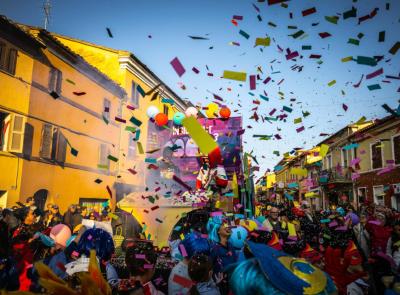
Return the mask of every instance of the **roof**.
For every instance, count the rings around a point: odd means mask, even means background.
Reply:
[[[385,118],[375,120],[371,125],[355,132],[348,137],[349,138],[357,137],[358,136],[363,133],[367,132],[380,127],[385,124],[391,121],[392,120],[400,120],[400,117],[397,117],[393,115],[391,115],[384,117]]]
[[[15,32],[26,38],[30,41],[35,45],[43,48],[44,47],[42,43],[40,43],[37,39],[27,32],[19,27],[19,25],[6,17],[7,16],[1,15],[0,16],[0,24],[9,26],[11,28],[15,29]]]
[[[85,60],[83,57],[76,53],[53,36],[53,34],[44,29],[39,27],[35,27],[22,24],[18,24],[19,29],[28,33],[34,38],[37,38],[38,42],[40,40],[44,42],[44,44],[49,45],[48,42],[50,41],[55,45],[63,50],[65,54],[69,55],[71,61],[73,65],[78,66],[85,71],[86,74],[90,74],[92,79],[99,84],[111,91],[117,96],[121,99],[126,96],[126,91],[106,75],[104,74]],[[38,33],[37,37],[32,36],[34,31]]]

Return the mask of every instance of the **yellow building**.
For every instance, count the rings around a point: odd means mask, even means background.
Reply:
[[[69,204],[88,201],[103,202],[111,198],[108,189],[115,198],[114,184],[117,178],[118,163],[111,161],[119,156],[120,126],[112,120],[107,125],[102,117],[111,118],[120,114],[122,100],[126,97],[127,92],[45,31],[36,29],[29,35],[25,30],[2,17],[0,19],[2,66],[0,73],[0,98],[2,150],[0,154],[0,193],[2,205],[13,205],[18,201],[24,202],[27,197],[34,196],[37,204],[42,208],[46,202],[57,203],[63,212]],[[12,66],[4,67],[4,63],[14,62]]]
[[[383,205],[399,210],[400,208],[400,117],[388,116],[387,117],[377,120],[360,132],[356,133],[349,137],[349,141],[354,145],[357,152],[355,156],[357,162],[349,163],[355,168],[354,183],[354,187],[356,203],[359,204],[367,200],[376,204]]]
[[[146,185],[146,179],[145,178],[147,166],[145,159],[148,155],[140,153],[137,148],[137,141],[141,143],[144,151],[153,150],[159,148],[158,135],[155,131],[149,134],[149,122],[146,112],[149,106],[156,106],[160,111],[168,115],[169,119],[172,119],[173,113],[177,111],[183,112],[187,108],[187,104],[167,86],[144,64],[133,54],[127,51],[114,49],[94,44],[84,41],[64,36],[52,34],[62,43],[81,56],[91,64],[109,77],[123,88],[124,88],[128,95],[126,103],[122,108],[122,118],[129,118],[133,116],[142,122],[140,128],[140,138],[135,142],[137,134],[124,130],[121,131],[121,138],[120,159],[124,159],[120,162],[119,173],[120,177],[116,186],[118,199],[132,192],[144,192]],[[155,94],[150,94],[144,97],[140,93],[142,88],[146,94],[154,88],[157,87]],[[131,167],[138,173],[134,175],[127,170]],[[149,136],[151,146],[147,147],[147,139]]]

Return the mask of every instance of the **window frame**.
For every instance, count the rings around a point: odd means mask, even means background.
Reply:
[[[136,138],[135,134],[131,133],[130,132],[128,138],[128,142],[127,159],[130,160],[134,160],[137,156],[137,144],[135,140],[134,139]],[[132,154],[130,154],[131,150],[134,150],[134,153]],[[133,145],[133,149],[132,147]]]
[[[9,144],[8,149],[9,152],[20,153],[22,153],[24,144],[24,137],[25,131],[26,117],[24,116],[15,114],[11,114],[11,127],[9,135],[9,139],[8,144]],[[12,148],[14,141],[13,136],[14,134],[18,134],[21,138],[19,147],[17,148]],[[15,123],[16,117],[20,117],[22,121],[21,124],[22,124],[21,129],[20,131],[16,131],[14,127]]]
[[[109,98],[105,97],[103,99],[103,107],[102,114],[105,119],[109,122],[111,117],[111,100]],[[106,107],[108,107],[108,112],[105,111]],[[106,106],[106,102],[108,102],[108,106]]]
[[[380,141],[375,141],[377,142],[370,143],[370,157],[371,171],[379,170],[380,169],[384,168],[384,152],[382,147],[380,147],[381,153],[381,167],[375,168],[374,169],[373,162],[373,158],[372,147],[377,144],[381,145],[383,143]]]
[[[376,202],[376,198],[377,196],[375,194],[375,188],[377,188],[381,187],[383,192],[384,186],[382,185],[375,185],[377,186],[373,186],[373,198],[374,204],[381,205],[382,205],[382,204],[378,204],[380,203]],[[382,195],[383,200],[383,206],[385,206],[385,197],[384,199],[385,194]]]
[[[137,89],[138,84],[133,80],[132,79],[131,90],[131,97],[129,99],[130,104],[134,107],[137,108],[139,108],[139,93]],[[136,100],[136,101],[134,100],[135,98]]]
[[[341,164],[343,168],[345,168],[349,167],[349,157],[348,150],[343,150],[345,149],[341,148]],[[345,160],[344,157],[344,153],[346,156],[346,163],[347,161],[346,166],[344,161]]]
[[[392,158],[394,162],[394,164],[395,166],[400,165],[400,160],[399,158],[399,163],[396,163],[395,154],[394,144],[394,140],[397,136],[398,137],[400,138],[400,133],[396,134],[391,137],[392,153]]]
[[[3,49],[0,55],[0,70],[10,75],[15,76],[16,68],[17,68],[18,50],[15,46],[4,41],[0,41],[1,46],[2,45]],[[13,61],[12,63],[11,61],[11,56],[12,58],[11,52],[15,52],[15,57]]]

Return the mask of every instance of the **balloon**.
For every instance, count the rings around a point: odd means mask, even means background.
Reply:
[[[240,220],[239,224],[244,227],[248,229],[250,231],[252,231],[258,228],[258,227],[257,223],[253,220],[247,219],[248,220],[241,219],[243,220]]]
[[[227,107],[222,107],[219,112],[220,116],[223,118],[229,118],[231,114],[231,112],[229,108]]]
[[[50,238],[51,238],[55,241],[56,245],[63,246],[61,247],[66,247],[66,243],[71,236],[71,232],[70,228],[66,225],[62,224],[58,224],[52,228],[50,232]]]
[[[216,116],[216,114],[218,109],[218,105],[215,103],[210,103],[209,105],[208,103],[206,114],[208,118],[215,118]]]
[[[182,112],[178,112],[176,113],[175,113],[173,117],[173,121],[175,125],[180,125],[178,126],[182,125],[182,122],[185,117],[185,114],[181,113]]]
[[[160,113],[159,109],[155,106],[150,106],[149,108],[148,106],[147,113],[146,111],[148,117],[151,118],[153,118],[153,120],[155,116]]]
[[[244,243],[246,240],[248,233],[248,231],[242,226],[237,226],[237,227],[232,229],[232,232],[229,238],[229,241],[235,249],[240,249],[244,247]]]
[[[168,122],[168,116],[166,114],[162,113],[158,113],[155,117],[154,120],[155,118],[155,123],[159,126],[161,127],[162,126],[166,125]]]
[[[198,110],[194,107],[190,107],[186,109],[185,114],[188,117],[192,116],[197,118],[198,112]]]

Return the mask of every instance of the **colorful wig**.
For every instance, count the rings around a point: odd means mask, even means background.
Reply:
[[[86,255],[88,258],[90,254],[90,250],[95,250],[97,256],[102,260],[106,261],[110,259],[115,249],[113,240],[110,234],[106,231],[102,229],[98,228],[93,228],[85,231],[79,241],[77,248],[78,253]]]
[[[253,258],[254,259],[249,259],[242,262],[236,266],[230,276],[229,280],[231,289],[234,295],[240,295],[269,294],[277,295],[286,294],[281,292],[272,286],[265,276],[260,267],[258,263],[257,259]]]
[[[220,240],[218,232],[220,228],[223,223],[223,217],[222,215],[220,216],[216,216],[210,217],[208,222],[207,225],[208,238],[213,242],[217,243],[221,241]]]
[[[190,259],[194,254],[201,254],[210,255],[210,244],[207,238],[202,238],[200,234],[195,232],[186,235],[183,241],[180,243],[179,247],[180,251],[182,255],[183,256]],[[182,253],[182,252],[186,251],[186,253]]]

